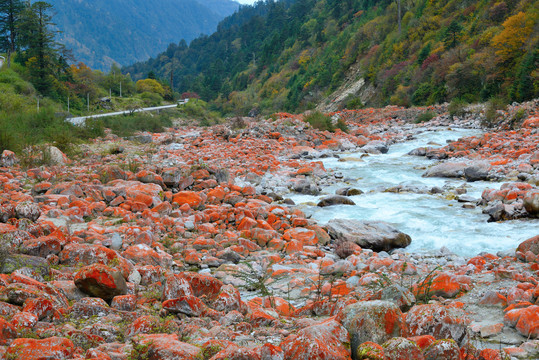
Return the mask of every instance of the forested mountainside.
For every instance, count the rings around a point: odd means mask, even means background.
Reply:
[[[357,107],[364,103],[376,106],[389,104],[410,105],[426,105],[459,99],[468,102],[500,98],[506,101],[523,101],[539,95],[538,53],[539,37],[538,33],[539,0],[296,0],[274,1],[260,1],[253,7],[242,7],[240,11],[222,21],[214,34],[197,38],[188,46],[184,43],[169,45],[166,51],[147,61],[123,68],[135,78],[143,78],[151,71],[163,79],[168,79],[172,70],[177,91],[194,91],[207,100],[212,100],[226,111],[247,111],[254,106],[262,109],[298,111],[333,102],[338,95],[334,92],[344,83],[354,84],[353,90],[338,106]]]
[[[202,34],[210,34],[214,32],[218,22],[238,9],[239,3],[229,0],[94,0],[90,1],[56,0],[49,0],[55,11],[54,19],[60,32],[58,40],[72,50],[76,59],[85,63],[95,69],[108,70],[113,62],[124,65],[147,59],[161,51],[171,42],[177,42],[183,39],[188,42]]]

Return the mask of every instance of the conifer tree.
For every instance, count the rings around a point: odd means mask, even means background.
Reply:
[[[18,45],[18,33],[17,28],[24,6],[21,0],[0,0],[0,51],[3,51],[7,53],[7,66],[10,67],[11,63],[11,55],[15,52]]]
[[[33,83],[40,92],[46,92],[51,83],[50,77],[53,73],[53,65],[55,64],[58,51],[57,45],[54,39],[55,33],[51,28],[54,24],[52,22],[52,17],[49,12],[53,6],[43,1],[38,1],[26,7],[22,14],[19,29],[21,48],[22,52],[20,58],[29,68]]]

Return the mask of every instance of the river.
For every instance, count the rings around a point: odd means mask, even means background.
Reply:
[[[444,146],[446,141],[479,134],[479,130],[461,129],[443,129],[436,131],[426,131],[417,135],[414,140],[392,145],[387,154],[373,155],[361,158],[361,153],[340,154],[340,158],[347,158],[344,162],[336,158],[327,158],[322,160],[326,168],[341,172],[348,180],[346,184],[324,188],[321,196],[294,195],[290,197],[304,212],[323,225],[333,218],[344,218],[366,220],[384,220],[412,237],[412,244],[405,249],[409,252],[422,252],[445,247],[457,254],[464,256],[474,256],[482,252],[496,253],[502,251],[516,248],[520,242],[538,234],[539,220],[518,220],[495,223],[487,223],[488,215],[482,214],[482,208],[468,209],[463,208],[461,203],[448,198],[443,194],[421,194],[408,192],[392,193],[382,190],[401,184],[411,184],[425,187],[454,188],[465,186],[469,196],[479,199],[484,188],[499,188],[502,183],[482,182],[468,183],[462,179],[430,178],[421,177],[426,167],[436,162],[425,158],[406,155],[409,151],[422,146]],[[310,205],[328,194],[334,194],[335,190],[345,185],[360,189],[366,193],[350,197],[358,205],[354,206],[341,205],[322,208]]]

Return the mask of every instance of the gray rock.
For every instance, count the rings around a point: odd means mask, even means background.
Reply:
[[[371,341],[379,344],[383,343],[391,338],[401,336],[401,333],[405,332],[405,326],[401,311],[393,302],[376,300],[374,301],[362,301],[345,307],[338,319],[348,331],[350,335],[352,354],[352,359],[358,359],[356,352],[357,347],[364,342]]]
[[[345,196],[335,195],[331,196],[330,196],[322,198],[317,205],[319,207],[325,207],[335,205],[356,205],[353,201]]]
[[[386,143],[380,140],[373,140],[375,141],[371,141],[361,148],[362,151],[366,153],[373,154],[383,154],[388,153],[389,149]]]
[[[457,197],[457,201],[461,203],[477,203],[479,200],[471,196],[467,195],[462,195]]]
[[[437,177],[458,178],[464,176],[464,171],[468,166],[467,164],[462,162],[458,163],[454,163],[446,162],[447,163],[442,163],[434,166],[427,170],[422,176],[425,177]]]
[[[10,254],[6,254],[9,255],[3,258],[1,253],[0,256],[0,273],[10,274],[19,269],[27,267],[32,269],[38,272],[43,276],[49,276],[50,267],[46,259],[39,257],[32,256],[19,254]]]
[[[121,249],[123,244],[123,240],[119,233],[114,233],[111,238],[111,245],[110,247],[114,250],[119,250]]]
[[[66,164],[65,160],[65,156],[62,152],[61,150],[54,146],[49,146],[48,149],[49,154],[51,163],[57,165],[64,165]]]
[[[27,201],[25,201],[18,204],[15,209],[15,212],[18,218],[24,218],[29,219],[34,222],[40,217],[41,213],[39,206],[35,203]]]
[[[537,192],[531,192],[525,195],[524,200],[524,207],[530,216],[539,216],[539,191],[535,191]]]
[[[382,289],[381,294],[381,300],[385,300],[390,301],[396,304],[403,312],[407,312],[415,303],[416,299],[414,295],[411,291],[404,287],[397,285],[391,285]]]
[[[376,251],[388,251],[394,248],[399,248],[408,246],[411,242],[410,236],[399,231],[386,222],[380,221],[365,221],[349,219],[333,219],[327,225],[328,233],[333,238],[342,241],[350,241],[355,243],[363,248],[367,248]]]
[[[302,179],[295,183],[294,182],[293,189],[294,191],[299,193],[311,195],[318,195],[320,191],[319,192],[318,186],[308,179]]]
[[[488,180],[488,175],[490,164],[483,162],[477,162],[464,169],[464,175],[467,181],[471,182],[484,180]]]
[[[177,187],[180,182],[182,177],[182,173],[180,168],[172,167],[174,168],[168,168],[163,170],[161,174],[163,181],[164,184],[169,187]]]
[[[336,190],[335,194],[337,195],[344,196],[349,196],[360,195],[364,193],[362,190],[357,189],[349,187],[344,187],[346,188],[341,188]]]

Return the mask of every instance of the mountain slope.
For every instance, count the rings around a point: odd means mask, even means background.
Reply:
[[[65,44],[67,48],[72,49],[77,60],[97,69],[108,70],[113,62],[123,65],[147,59],[161,51],[170,43],[184,39],[188,42],[201,34],[210,34],[215,30],[219,21],[236,10],[240,4],[230,0],[94,0],[90,1],[76,0],[49,0],[55,11],[54,21],[61,32],[58,36],[58,41]]]
[[[399,32],[397,0],[287,0],[259,2],[254,8],[244,8],[221,22],[216,33],[194,40],[190,46],[172,45],[163,53],[147,62],[135,64],[124,69],[139,78],[151,71],[166,79],[173,70],[179,91],[194,91],[207,100],[214,100],[226,112],[248,112],[252,106],[273,110],[301,111],[325,103],[328,109],[359,106],[363,103],[376,106],[391,104],[406,105],[428,105],[457,99],[466,102],[487,100],[496,97],[509,101],[524,101],[539,96],[539,0],[450,0],[401,0],[401,28]],[[346,89],[336,92],[344,83],[349,83],[355,89],[346,96]]]

